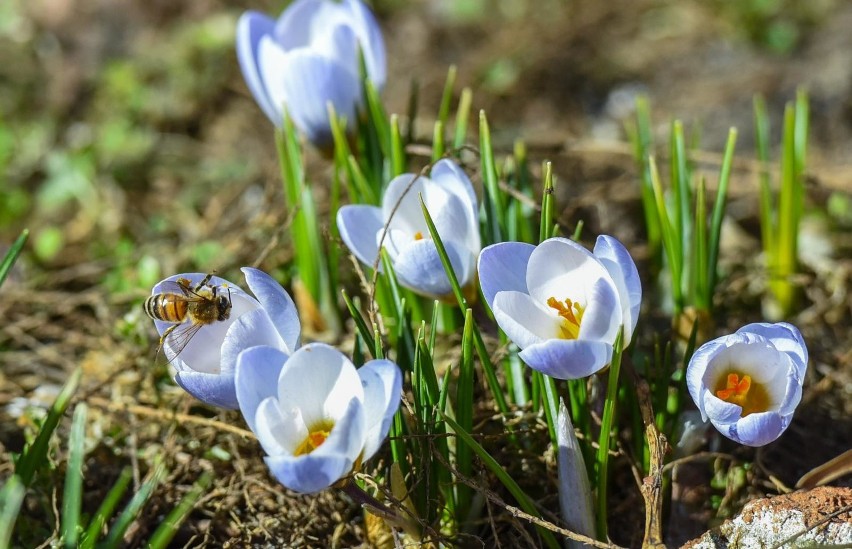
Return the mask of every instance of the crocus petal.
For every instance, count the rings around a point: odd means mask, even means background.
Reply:
[[[369,78],[380,92],[386,83],[386,50],[380,27],[375,17],[365,4],[356,0],[344,0],[344,5],[348,7],[354,16],[354,20],[361,24],[356,25],[355,29],[359,39]]]
[[[535,249],[535,245],[518,242],[506,242],[491,245],[483,249],[479,255],[478,262],[478,270],[481,289],[485,300],[492,309],[495,295],[501,291],[513,291],[525,293],[529,293],[526,283],[526,271],[530,256]]]
[[[790,354],[797,360],[794,362],[800,377],[804,377],[804,372],[807,367],[808,359],[808,351],[803,338],[799,330],[791,324],[782,322],[774,324],[768,323],[755,323],[749,324],[737,330],[737,333],[751,333],[759,335],[770,341],[775,348],[782,352]]]
[[[283,49],[290,50],[309,45],[313,35],[321,33],[329,24],[333,25],[346,20],[347,14],[338,3],[325,0],[295,0],[283,11],[276,24],[273,36]]]
[[[285,353],[276,348],[265,346],[257,346],[246,350],[240,353],[237,359],[234,382],[237,400],[242,414],[251,431],[256,432],[255,420],[258,406],[264,400],[268,398],[277,398],[278,379],[282,368],[288,357]]]
[[[599,341],[551,339],[528,347],[519,352],[519,357],[532,368],[557,379],[579,379],[590,375],[600,370],[611,362],[613,349],[611,344]]]
[[[787,427],[789,421],[785,422],[783,418],[777,412],[753,413],[732,424],[723,426],[719,431],[739,443],[754,447],[766,445],[779,437]]]
[[[372,360],[357,370],[364,389],[364,407],[367,423],[365,440],[362,459],[367,460],[377,451],[388,432],[395,413],[399,406],[402,388],[402,374],[397,365],[388,360]]]
[[[453,161],[446,159],[441,159],[432,168],[430,174],[430,179],[445,190],[458,196],[468,207],[472,219],[476,220],[478,217],[477,198],[472,184],[466,173]]]
[[[551,238],[539,244],[531,255],[527,269],[527,286],[532,297],[544,304],[551,297],[561,300],[570,298],[574,301],[579,301],[582,306],[588,305],[584,300],[591,292],[594,285],[602,278],[613,285],[613,291],[617,292],[606,269],[592,254],[578,243],[562,238]]]
[[[268,346],[280,349],[285,352],[289,350],[264,309],[257,309],[240,316],[234,321],[223,339],[219,343],[221,351],[221,372],[233,372],[237,363],[238,355],[243,351],[252,347],[260,345]]]
[[[742,417],[742,407],[736,404],[730,403],[719,398],[709,389],[705,389],[703,398],[705,415],[716,425],[720,425],[733,424]]]
[[[565,523],[571,531],[591,537],[595,537],[595,526],[592,493],[583,455],[564,401],[560,398],[559,408],[557,418],[557,443],[558,485],[559,499],[562,517]],[[587,545],[569,539],[567,547],[571,549],[577,549],[587,547]]]
[[[285,343],[287,352],[291,353],[299,347],[299,343],[301,327],[298,313],[294,301],[275,279],[266,273],[254,268],[245,267],[241,269],[244,274],[248,286],[268,315],[270,320]]]
[[[641,282],[636,265],[626,248],[617,240],[611,236],[601,235],[596,242],[593,253],[601,262],[609,273],[617,289],[620,302],[622,306],[623,322],[625,330],[624,347],[629,344],[638,321],[642,295]]]
[[[276,397],[268,397],[260,401],[255,411],[254,426],[254,431],[265,453],[269,455],[276,455],[291,454],[308,435],[309,431],[300,410],[291,408],[284,408]]]
[[[399,282],[405,286],[431,296],[439,297],[451,294],[452,288],[445,272],[434,242],[430,238],[413,242],[400,252],[396,259],[394,266]],[[468,250],[450,241],[444,243],[447,254],[460,285],[464,286],[472,273],[472,265],[473,259]]]
[[[599,340],[610,343],[614,343],[622,323],[621,312],[617,293],[610,280],[601,278],[594,283],[588,294],[587,306],[583,315],[579,333],[579,339]]]
[[[278,396],[283,406],[300,409],[307,424],[328,419],[335,419],[344,413],[344,409],[353,396],[363,402],[363,389],[356,370],[348,359],[339,351],[328,345],[320,343],[312,343],[302,347],[290,357],[278,380]]]
[[[277,125],[281,126],[282,118],[279,106],[273,105],[268,95],[258,67],[257,54],[260,40],[264,36],[271,35],[274,29],[275,23],[272,19],[260,13],[253,11],[248,11],[241,16],[238,22],[236,36],[236,49],[239,64],[247,85],[255,100],[269,119]]]
[[[376,235],[382,228],[384,224],[380,208],[372,206],[360,205],[347,205],[340,208],[337,215],[337,225],[342,239],[351,252],[364,264],[373,265],[378,257],[378,249]]]
[[[707,421],[707,416],[704,405],[704,393],[705,389],[704,378],[708,365],[719,352],[725,347],[724,341],[720,339],[716,339],[701,346],[693,355],[688,366],[686,374],[686,382],[688,390],[695,403],[702,415],[702,420]]]
[[[416,174],[406,173],[393,178],[388,184],[382,198],[382,220],[390,220],[390,228],[396,228],[410,232],[422,232],[424,236],[428,234],[418,196],[423,194],[425,187],[432,184],[429,178]]]
[[[526,293],[514,291],[503,291],[496,294],[492,307],[495,319],[500,327],[512,341],[522,349],[557,336],[559,321]]]
[[[293,122],[314,144],[323,145],[332,142],[327,105],[330,101],[337,113],[351,121],[355,119],[355,109],[360,100],[361,89],[357,74],[342,65],[309,50],[301,49],[286,53],[267,36],[260,39],[258,54],[258,66],[271,101],[276,107],[286,105]]]
[[[213,406],[228,409],[235,409],[239,408],[234,385],[234,373],[213,374],[186,370],[175,373],[175,382],[187,392],[199,400]]]

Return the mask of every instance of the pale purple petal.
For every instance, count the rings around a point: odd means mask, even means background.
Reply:
[[[541,342],[558,336],[559,320],[539,303],[535,301],[527,294],[515,291],[501,291],[496,294],[492,307],[495,319],[500,327],[512,341],[522,349]]]
[[[694,353],[687,368],[686,377],[686,382],[689,392],[702,415],[702,419],[706,422],[707,418],[704,403],[704,394],[706,389],[704,380],[708,367],[712,361],[725,347],[725,342],[724,338],[719,338],[703,345]]]
[[[344,5],[348,7],[354,16],[355,28],[359,38],[369,77],[378,91],[382,91],[386,81],[386,52],[383,37],[378,22],[373,14],[364,3],[356,0],[344,0]]]
[[[238,355],[235,373],[235,387],[237,400],[242,414],[247,424],[252,431],[256,432],[255,419],[259,403],[268,398],[277,398],[278,379],[282,368],[288,357],[285,353],[278,349],[265,346],[259,346],[245,350]]]
[[[480,252],[478,262],[478,270],[481,288],[486,302],[493,309],[494,296],[501,291],[515,291],[529,294],[526,283],[526,271],[530,256],[535,249],[535,245],[518,242],[506,242],[490,245]]]
[[[719,429],[724,434],[733,440],[744,445],[756,447],[765,445],[777,439],[789,425],[789,420],[785,420],[776,412],[767,412],[750,414],[731,425],[726,425]]]
[[[322,33],[329,23],[333,25],[346,20],[348,14],[338,3],[325,0],[295,0],[281,14],[275,26],[274,37],[281,47],[287,50],[308,46],[311,42],[313,35]]]
[[[532,368],[557,379],[579,379],[595,373],[611,362],[613,349],[611,345],[600,341],[552,339],[527,347],[519,353],[519,357]]]
[[[362,459],[367,460],[376,452],[387,435],[395,413],[399,406],[402,388],[402,374],[397,365],[388,360],[371,360],[357,370],[364,389],[364,406],[367,424],[366,429],[366,437]]]
[[[255,268],[245,267],[241,269],[244,274],[248,286],[268,315],[270,320],[285,343],[289,353],[295,352],[299,345],[301,327],[298,312],[294,302],[290,296],[275,279],[266,273]]]
[[[256,435],[261,446],[267,455],[273,455],[292,454],[299,445],[310,434],[299,409],[282,408],[282,404],[276,397],[267,397],[259,402],[255,412],[253,431]]]
[[[177,372],[174,379],[177,384],[194,397],[212,406],[229,409],[237,409],[239,405],[236,396],[233,373],[213,374],[186,370]]]
[[[241,16],[238,22],[236,34],[236,48],[238,61],[246,83],[255,100],[269,119],[275,124],[280,126],[282,121],[280,107],[273,105],[268,95],[262,78],[259,71],[257,56],[260,41],[263,36],[271,35],[274,29],[275,23],[271,18],[255,11],[248,11]]]
[[[622,309],[625,332],[625,348],[630,342],[637,323],[641,304],[642,290],[638,270],[632,258],[626,248],[617,240],[610,236],[602,235],[597,238],[593,253],[601,262],[610,274],[617,289]]]
[[[717,397],[710,388],[705,387],[703,401],[704,407],[707,417],[716,425],[736,423],[742,416],[742,407],[736,404],[730,403]]]
[[[265,310],[257,309],[239,317],[231,325],[223,341],[219,343],[221,350],[220,372],[233,372],[236,366],[238,355],[243,351],[252,347],[261,345],[273,347],[288,353],[288,348],[270,320]]]
[[[782,322],[774,324],[768,323],[755,323],[749,324],[739,329],[736,333],[751,333],[759,335],[770,341],[775,348],[782,352],[792,355],[799,377],[803,380],[808,361],[808,351],[804,340],[799,330],[791,324]]]
[[[377,235],[382,229],[384,222],[381,216],[381,209],[373,206],[359,205],[345,205],[338,210],[337,219],[337,225],[342,239],[351,252],[364,264],[371,266],[375,263],[378,257]]]
[[[426,187],[433,183],[428,178],[417,174],[405,173],[392,179],[385,190],[382,199],[382,219],[386,221],[390,219],[390,227],[413,233],[420,231],[425,237],[428,233],[419,199],[419,195],[423,194]]]
[[[588,295],[587,305],[580,324],[579,339],[600,340],[613,345],[621,326],[622,320],[618,297],[611,281],[601,278],[593,284]]]
[[[422,239],[411,243],[400,252],[394,263],[394,268],[398,279],[401,284],[419,293],[435,297],[441,297],[451,294],[452,288],[446,274],[435,244],[431,239]],[[444,243],[447,254],[451,264],[461,286],[466,285],[472,273],[473,258],[467,249],[451,241]]]
[[[433,167],[430,173],[430,177],[432,181],[446,190],[457,195],[468,206],[471,217],[474,220],[478,219],[478,208],[476,195],[472,184],[466,173],[460,168],[456,162],[448,159],[441,159]]]

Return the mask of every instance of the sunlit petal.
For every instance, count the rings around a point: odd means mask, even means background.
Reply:
[[[251,430],[256,432],[255,418],[258,406],[264,400],[271,397],[278,399],[278,380],[282,368],[287,359],[287,355],[279,349],[265,346],[258,346],[245,350],[238,355],[235,373],[235,387],[238,404],[245,420]]]
[[[530,256],[535,249],[535,245],[518,242],[506,242],[490,245],[482,250],[478,259],[478,270],[482,292],[486,302],[493,309],[494,296],[501,291],[514,291],[529,294],[526,283],[526,271]]]
[[[554,339],[550,339],[526,348],[519,353],[520,358],[532,368],[557,379],[578,379],[589,376],[611,363],[613,349],[611,344],[599,341]]]

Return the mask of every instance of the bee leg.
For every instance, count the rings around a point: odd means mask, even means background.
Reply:
[[[207,285],[213,275],[213,273],[208,273],[202,281],[194,288],[194,292],[198,292],[200,290],[206,285]]]
[[[171,326],[162,334],[157,351],[157,356],[163,350],[164,344],[167,338],[177,327],[182,324],[175,324]]]

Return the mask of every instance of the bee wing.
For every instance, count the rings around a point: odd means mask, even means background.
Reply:
[[[161,294],[166,293],[171,294],[175,294],[184,296],[185,300],[189,302],[199,302],[209,299],[209,297],[200,295],[194,291],[189,280],[183,278],[179,278],[175,280],[168,280],[161,282],[158,289]]]
[[[166,357],[168,363],[173,362],[203,326],[203,324],[187,322],[174,326],[164,333],[158,351],[162,351]]]

